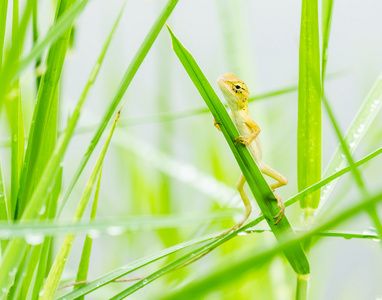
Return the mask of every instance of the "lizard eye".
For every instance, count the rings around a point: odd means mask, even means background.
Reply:
[[[237,89],[240,89],[242,87],[239,85],[235,85],[236,90]]]

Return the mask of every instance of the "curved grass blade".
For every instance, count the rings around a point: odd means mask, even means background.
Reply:
[[[79,296],[84,295],[118,278],[144,266],[156,260],[169,254],[171,249],[177,249],[177,247],[182,247],[186,244],[190,246],[199,242],[208,240],[195,239],[197,240],[184,243],[164,250],[159,253],[149,257],[137,260],[142,263],[131,270],[126,266],[109,273],[81,288],[77,291],[64,295],[59,299],[74,299]],[[295,203],[308,194],[320,188],[329,182],[350,171],[349,167],[342,170],[319,182],[291,198],[285,202],[285,206],[287,207]],[[224,239],[224,241],[235,236],[240,232],[248,230],[262,221],[265,217],[261,216],[241,228],[236,232],[230,234],[228,239]],[[382,153],[382,148],[381,148],[354,164],[359,166],[375,157],[376,156]],[[203,251],[208,251],[220,244],[220,240],[216,245],[215,240],[213,242],[208,244],[207,247],[203,247],[203,250],[197,253],[203,253]],[[193,252],[190,257],[193,259],[196,254]],[[158,257],[164,253],[168,253],[163,256]],[[126,271],[127,268],[130,271]],[[211,238],[214,237],[212,234]]]
[[[276,198],[261,173],[249,152],[247,148],[242,144],[235,146],[233,142],[239,134],[227,112],[197,64],[189,52],[185,49],[174,35],[168,26],[167,26],[171,36],[174,50],[190,77],[218,123],[222,124],[221,129],[238,163],[259,206],[277,240],[280,242],[289,236],[294,236],[293,230],[286,216],[284,216],[278,225],[274,225],[274,221],[273,216],[277,214],[276,203]],[[297,274],[309,274],[309,264],[303,249],[300,245],[296,245],[293,249],[289,249],[285,254],[291,265]]]
[[[155,40],[167,19],[170,15],[177,4],[178,0],[169,0],[150,30],[150,31],[141,45],[126,71],[112,100],[107,107],[96,132],[91,141],[90,144],[77,169],[62,200],[61,212],[72,190],[96,146],[111,117],[121,100],[130,83]]]
[[[39,300],[48,300],[52,299],[56,291],[63,271],[66,264],[67,259],[69,255],[76,235],[75,234],[71,234],[66,236],[62,245],[59,251],[51,269],[44,285],[43,290],[39,295]],[[77,222],[82,219],[84,213],[91,196],[95,183],[102,167],[105,156],[109,145],[120,114],[120,110],[119,110],[109,134],[101,151],[99,157],[87,183],[83,194],[77,207],[73,220],[73,222]]]
[[[70,300],[75,299],[80,296],[85,295],[119,278],[132,272],[149,264],[167,256],[190,246],[200,243],[213,239],[216,235],[210,235],[202,237],[190,241],[179,244],[163,250],[159,252],[145,257],[137,260],[131,263],[121,267],[91,282],[82,287],[60,297],[56,300]]]

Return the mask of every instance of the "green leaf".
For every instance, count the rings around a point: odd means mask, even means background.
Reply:
[[[297,143],[297,168],[298,190],[300,191],[321,180],[321,88],[319,40],[318,29],[318,13],[317,0],[302,0],[301,25],[299,59],[299,79],[298,102],[298,120]],[[308,216],[315,210],[319,203],[319,190],[300,201],[301,206],[305,211]]]
[[[236,148],[233,142],[239,134],[223,105],[215,93],[208,81],[191,55],[181,44],[168,27],[172,40],[174,50],[190,77],[218,123],[222,124],[221,129],[238,163],[259,206],[267,222],[278,241],[281,241],[290,236],[294,236],[293,230],[286,216],[284,216],[278,225],[274,224],[273,216],[277,215],[276,202],[276,198],[261,173],[245,145],[239,144]],[[297,244],[293,249],[289,249],[285,254],[297,274],[309,274],[309,264],[306,256],[301,246]]]

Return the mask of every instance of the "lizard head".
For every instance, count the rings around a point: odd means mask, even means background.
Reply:
[[[227,74],[220,76],[217,81],[220,88],[228,104],[231,109],[244,109],[248,105],[249,92],[247,87],[245,83],[238,78],[237,76],[232,73],[227,73]]]

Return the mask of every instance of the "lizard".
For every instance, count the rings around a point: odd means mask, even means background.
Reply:
[[[249,92],[246,84],[235,75],[232,73],[227,73],[227,74],[220,76],[217,81],[219,86],[230,109],[229,114],[240,135],[234,141],[235,147],[238,142],[246,146],[257,165],[262,173],[278,181],[269,185],[277,200],[277,208],[280,208],[280,212],[274,217],[276,226],[280,222],[284,215],[285,211],[285,207],[280,196],[275,193],[274,190],[279,187],[286,185],[288,182],[287,178],[263,162],[262,157],[262,149],[260,139],[259,140],[260,127],[254,122],[249,113],[248,104]],[[245,207],[245,214],[241,221],[236,224],[229,232],[239,229],[248,218],[252,211],[252,206],[244,190],[244,185],[246,180],[242,172],[236,186],[238,190]],[[221,131],[219,124],[214,119],[214,126]]]

